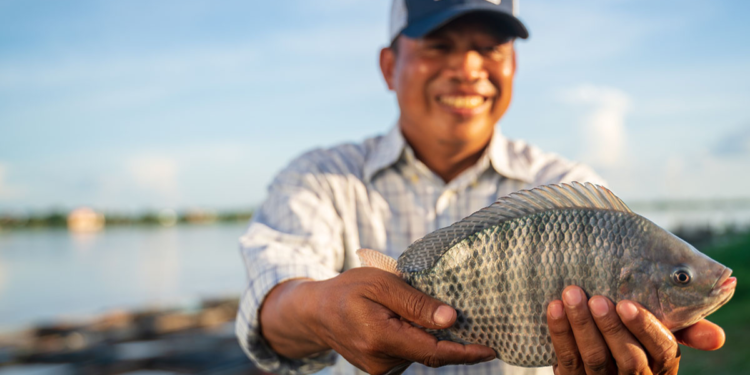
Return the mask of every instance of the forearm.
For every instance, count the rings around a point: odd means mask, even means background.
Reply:
[[[313,329],[316,324],[315,319],[315,313],[317,309],[314,305],[317,301],[315,294],[315,282],[309,279],[295,279],[280,283],[269,292],[261,307],[260,314],[261,333],[272,349],[281,356],[292,359],[305,358],[331,349],[320,341]]]

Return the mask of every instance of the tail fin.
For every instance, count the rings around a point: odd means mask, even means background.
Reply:
[[[372,249],[358,249],[356,252],[360,259],[361,265],[365,267],[374,267],[394,274],[402,278],[402,273],[397,270],[397,261],[394,259],[384,254]]]

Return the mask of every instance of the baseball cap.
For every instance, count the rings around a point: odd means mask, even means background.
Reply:
[[[403,34],[411,38],[419,38],[424,36],[455,19],[471,13],[480,13],[490,17],[514,36],[526,39],[530,35],[521,21],[516,17],[519,8],[517,0],[394,0],[392,4],[389,32],[390,42],[394,41],[396,37]]]

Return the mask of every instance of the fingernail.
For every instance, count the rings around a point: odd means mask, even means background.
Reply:
[[[446,305],[440,305],[436,310],[433,315],[433,320],[435,324],[442,326],[447,325],[453,319],[454,310],[450,307]]]
[[[631,302],[627,301],[623,301],[617,305],[617,311],[622,319],[629,321],[635,319],[639,312],[636,306]]]
[[[482,359],[481,362],[488,362],[493,360],[497,357],[494,354],[492,355]]]
[[[593,316],[598,317],[602,317],[606,315],[609,311],[609,307],[607,301],[603,297],[597,296],[590,299],[589,304],[590,310]]]
[[[550,314],[553,319],[561,319],[564,315],[564,311],[562,305],[558,302],[554,302],[550,304],[549,309]]]
[[[563,300],[567,306],[574,307],[572,306],[578,305],[581,301],[581,294],[579,290],[577,289],[567,289],[563,294]]]

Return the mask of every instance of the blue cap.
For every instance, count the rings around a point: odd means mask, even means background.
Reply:
[[[529,36],[527,29],[516,16],[518,12],[518,0],[394,0],[392,5],[389,32],[390,41],[393,42],[398,35],[405,35],[411,38],[420,38],[456,19],[467,14],[482,14],[490,17],[513,36],[525,39]]]

